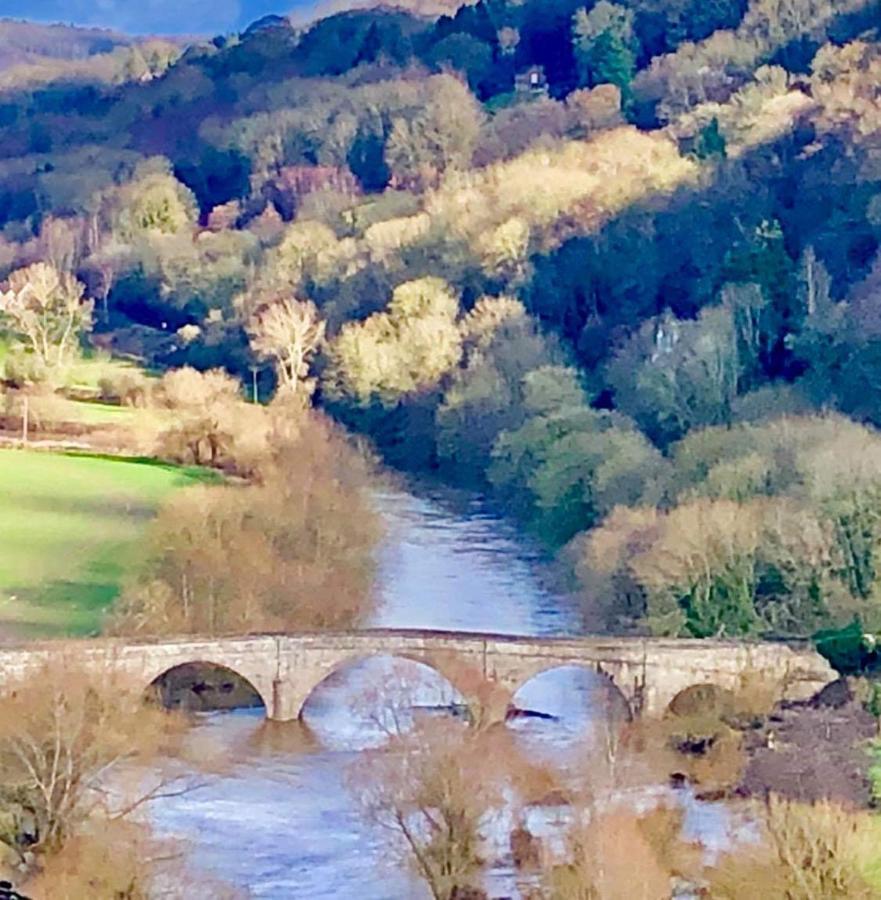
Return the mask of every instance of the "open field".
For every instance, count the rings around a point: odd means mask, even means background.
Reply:
[[[63,400],[65,416],[64,421],[76,422],[86,425],[128,425],[134,423],[142,411],[134,408],[98,402],[91,402],[67,400]]]
[[[201,470],[177,468],[150,461],[132,461],[93,456],[40,453],[0,450],[0,635],[89,634],[99,630],[102,613],[115,598],[126,575],[137,559],[137,541],[164,498],[176,489],[214,476]]]

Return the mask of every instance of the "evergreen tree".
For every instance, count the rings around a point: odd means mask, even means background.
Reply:
[[[702,128],[696,139],[693,154],[697,159],[706,160],[717,158],[725,159],[727,155],[727,142],[720,129],[718,118],[714,116],[708,124]]]
[[[606,30],[598,36],[585,56],[586,67],[589,74],[589,82],[591,86],[608,83],[618,86],[621,90],[623,99],[628,96],[635,71],[635,58],[633,52],[624,41],[620,35],[611,30]]]
[[[619,87],[626,101],[636,69],[636,59],[632,11],[618,5],[601,0],[590,12],[579,10],[574,19],[574,46],[578,60],[581,82],[589,87],[609,82]]]

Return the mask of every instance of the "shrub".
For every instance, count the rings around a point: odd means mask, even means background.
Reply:
[[[99,379],[98,385],[99,393],[99,399],[104,402],[129,407],[146,407],[151,399],[151,383],[149,378],[137,370],[111,370]]]
[[[295,435],[276,434],[272,442],[276,452],[260,461],[260,482],[249,486],[198,487],[174,496],[150,529],[148,557],[140,580],[126,591],[109,624],[110,631],[123,634],[236,633],[270,630],[351,627],[371,609],[374,544],[378,535],[378,521],[364,492],[364,465],[354,452],[317,416]]]
[[[711,896],[720,900],[763,900],[770,897],[779,897],[788,900],[866,900],[879,896],[867,880],[867,875],[877,863],[878,823],[873,817],[865,813],[852,813],[829,801],[809,805],[771,796],[767,804],[757,809],[757,816],[763,832],[762,842],[726,856],[710,875]]]
[[[45,383],[48,379],[49,371],[43,361],[36,355],[28,352],[23,348],[16,348],[7,354],[4,361],[3,372],[4,381],[11,387],[22,388],[32,385]]]

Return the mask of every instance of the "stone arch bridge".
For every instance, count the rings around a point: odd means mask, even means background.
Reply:
[[[771,686],[781,699],[805,699],[837,677],[826,661],[807,645],[726,641],[607,637],[550,638],[406,630],[369,630],[352,632],[132,641],[117,639],[45,642],[0,646],[0,689],[38,675],[48,665],[59,664],[104,675],[110,672],[146,688],[160,677],[182,665],[201,664],[223,667],[248,680],[263,700],[268,718],[279,721],[298,719],[311,692],[335,671],[372,657],[385,656],[413,661],[432,667],[467,699],[481,679],[499,685],[510,697],[532,677],[558,667],[577,665],[602,674],[616,686],[634,712],[661,713],[682,690],[704,683],[735,691],[747,674]]]

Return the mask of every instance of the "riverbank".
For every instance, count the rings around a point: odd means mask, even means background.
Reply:
[[[763,798],[772,793],[789,799],[811,803],[830,799],[848,808],[865,809],[873,805],[874,799],[870,769],[876,763],[877,750],[873,754],[872,743],[878,736],[878,720],[866,709],[846,680],[840,680],[827,687],[811,700],[804,703],[780,705],[756,728],[745,733],[745,746],[748,762],[735,794],[739,796]]]

